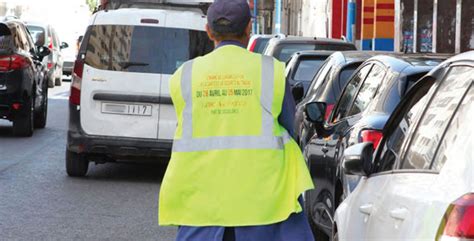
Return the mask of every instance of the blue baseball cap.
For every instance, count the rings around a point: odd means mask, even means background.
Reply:
[[[251,19],[251,13],[249,5],[247,0],[215,0],[211,5],[208,10],[207,15],[208,24],[211,29],[219,33],[240,33],[244,31]],[[220,21],[222,20],[228,20],[226,21]]]

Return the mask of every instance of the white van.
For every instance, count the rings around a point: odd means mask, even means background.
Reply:
[[[169,157],[176,124],[176,117],[169,93],[169,78],[184,62],[212,51],[213,45],[205,32],[206,16],[198,7],[168,7],[164,9],[123,9],[100,11],[94,15],[85,35],[74,67],[70,98],[70,116],[66,156],[66,170],[69,176],[84,176],[87,172],[89,161],[101,163],[122,159],[145,158],[157,159],[161,157]]]

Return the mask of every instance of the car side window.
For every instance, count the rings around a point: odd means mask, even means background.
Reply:
[[[417,94],[412,97],[409,97],[413,100],[408,105],[407,110],[399,122],[398,125],[390,135],[387,140],[384,144],[381,155],[380,161],[377,162],[377,168],[376,172],[382,172],[392,170],[395,166],[395,165],[399,160],[402,145],[408,136],[408,132],[410,128],[415,122],[423,112],[424,107],[427,103],[429,94],[427,96],[426,91],[417,91]]]
[[[313,79],[309,88],[306,94],[307,95],[311,95],[315,93],[319,86],[319,83],[327,76],[331,69],[332,68],[330,59],[328,59],[323,65]]]
[[[332,121],[333,123],[338,121],[346,116],[347,111],[349,108],[352,101],[358,90],[360,85],[364,80],[373,65],[369,64],[364,66],[350,79],[338,101],[337,107],[334,111]]]
[[[432,161],[434,157],[439,144],[454,112],[457,108],[461,99],[473,80],[474,72],[471,67],[461,66],[451,68],[451,69],[441,84],[428,105],[426,111],[423,115],[414,133],[413,137],[407,145],[408,149],[401,164],[401,169],[430,169]]]
[[[473,160],[472,149],[464,147],[472,147],[474,131],[471,124],[474,123],[474,101],[474,87],[472,83],[470,88],[463,100],[448,128],[435,155],[434,161],[431,165],[431,169],[437,171],[441,170],[448,158],[455,160]],[[472,71],[470,75],[474,74]]]
[[[29,52],[30,51],[34,48],[34,44],[31,36],[29,33],[28,29],[24,26],[22,26],[22,30],[25,34],[26,46]]]
[[[383,79],[386,72],[384,68],[376,64],[374,65],[367,77],[363,83],[354,101],[351,109],[348,115],[349,116],[355,115],[361,112],[366,109],[370,102],[376,94],[379,86]]]

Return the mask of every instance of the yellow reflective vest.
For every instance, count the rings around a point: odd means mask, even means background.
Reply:
[[[173,75],[170,81],[170,91],[177,116],[178,124],[173,145],[172,156],[162,183],[159,200],[159,225],[218,226],[237,226],[260,225],[276,223],[287,219],[291,213],[303,211],[297,199],[304,191],[312,188],[313,184],[302,154],[298,146],[288,133],[278,122],[282,106],[285,89],[284,64],[270,57],[252,53],[238,46],[228,45],[219,48],[207,55],[187,62]]]

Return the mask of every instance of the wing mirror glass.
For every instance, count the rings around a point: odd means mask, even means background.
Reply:
[[[60,46],[60,49],[64,49],[69,47],[69,46],[66,42],[62,42]]]
[[[292,87],[292,91],[293,97],[296,103],[298,103],[303,99],[304,95],[304,87],[302,83],[301,82],[298,82]]]
[[[326,111],[326,103],[322,102],[311,102],[305,105],[305,116],[307,120],[315,124],[323,125]]]
[[[371,174],[373,153],[374,151],[372,142],[365,142],[358,144],[354,145],[345,149],[343,159],[343,169],[346,174],[350,175],[367,176]]]

